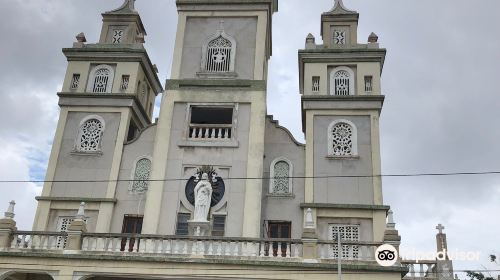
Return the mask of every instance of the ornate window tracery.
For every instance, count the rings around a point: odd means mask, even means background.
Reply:
[[[146,192],[148,189],[152,163],[149,158],[143,157],[136,162],[133,175],[133,179],[130,190],[132,193],[136,193],[140,194]]]
[[[98,65],[92,70],[87,89],[88,92],[97,93],[111,93],[112,86],[114,77],[114,70],[111,66],[107,65]]]
[[[355,125],[351,122],[347,120],[338,120],[329,125],[328,132],[328,156],[338,157],[357,156],[357,130]]]
[[[336,72],[334,76],[335,86],[335,95],[350,95],[349,91],[350,77],[348,72],[343,70]]]
[[[271,163],[270,182],[270,186],[269,193],[276,195],[284,195],[292,193],[292,178],[293,170],[291,162],[285,158],[277,158]]]
[[[225,22],[221,21],[220,26],[216,33],[207,38],[203,44],[202,53],[202,59],[201,72],[207,74],[217,74],[230,73],[234,72],[235,59],[236,55],[236,42],[234,38],[225,33],[223,23]]]
[[[331,72],[330,85],[330,94],[332,95],[343,96],[354,95],[354,72],[350,68],[346,67],[337,67]]]
[[[117,44],[122,43],[122,40],[124,36],[125,32],[125,30],[123,29],[114,29],[113,31],[112,42],[113,44]]]
[[[91,153],[100,152],[101,148],[101,140],[105,127],[104,121],[101,117],[97,116],[90,116],[81,121],[78,136],[76,140],[75,150],[78,152],[87,153]]]
[[[334,43],[337,45],[345,45],[346,43],[346,32],[342,30],[335,30],[334,33]]]
[[[332,224],[328,227],[330,227],[330,240],[337,240],[337,236],[340,236],[341,240],[346,241],[360,241],[360,225],[348,225]],[[342,254],[342,259],[359,259],[359,246],[355,245],[341,245],[342,249],[341,248]],[[337,259],[339,256],[339,249],[337,244],[331,246],[331,250],[330,253],[332,258]]]
[[[211,41],[208,46],[207,53],[207,61],[205,70],[209,72],[228,72],[230,69],[231,53],[232,45],[230,41],[220,35],[219,37]]]

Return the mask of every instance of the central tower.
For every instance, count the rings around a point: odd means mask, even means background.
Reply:
[[[168,180],[179,178],[189,178],[202,166],[209,166],[223,178],[259,178],[263,175],[264,134],[266,111],[266,87],[268,60],[271,55],[271,28],[272,14],[277,11],[277,0],[246,1],[242,0],[176,0],[179,16],[171,78],[166,82],[166,90],[163,96],[155,143],[152,174],[152,180],[166,178],[165,182],[160,181],[152,182],[147,195],[143,233],[174,232],[173,225],[161,221],[179,219],[179,213],[192,211],[192,205],[179,194],[185,186],[185,181]],[[212,210],[211,214],[224,214],[228,223],[227,236],[260,237],[262,180],[245,179],[233,180],[226,181],[226,195]]]

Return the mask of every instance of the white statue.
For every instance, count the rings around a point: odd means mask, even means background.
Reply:
[[[207,218],[208,214],[211,204],[211,198],[213,190],[211,184],[208,180],[208,174],[203,172],[201,180],[197,184],[194,190],[195,202],[194,218],[193,221],[203,222],[207,222]]]

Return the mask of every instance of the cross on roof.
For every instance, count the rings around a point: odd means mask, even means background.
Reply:
[[[439,234],[443,234],[443,230],[446,228],[441,224],[438,224],[438,226],[436,226],[436,228],[439,232]]]

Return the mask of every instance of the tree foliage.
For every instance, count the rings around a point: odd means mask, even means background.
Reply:
[[[483,273],[479,272],[467,271],[467,276],[472,280],[497,280],[492,277],[486,277]]]

